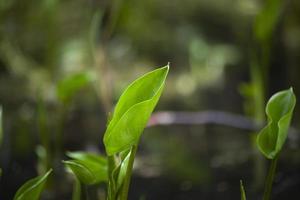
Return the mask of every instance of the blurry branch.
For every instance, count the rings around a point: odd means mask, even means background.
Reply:
[[[253,107],[254,113],[252,113],[256,122],[260,123],[260,124],[266,121],[265,116],[265,107],[267,94],[270,89],[270,78],[269,80],[271,69],[270,63],[271,65],[272,50],[273,42],[277,34],[274,34],[278,28],[279,23],[282,16],[285,5],[284,0],[265,0],[262,7],[261,11],[258,13],[253,22],[253,41],[251,41],[250,46],[252,46],[250,50],[250,68],[252,91],[252,101],[250,98],[248,101],[253,103]],[[254,165],[253,172],[254,178],[253,185],[255,190],[258,191],[263,187],[265,180],[261,177],[265,177],[267,172],[266,163],[262,156],[260,156],[257,150],[253,157],[254,161]],[[251,135],[251,140],[255,142],[256,135]],[[252,146],[256,149],[256,145],[254,142]]]
[[[112,109],[112,102],[113,97],[112,92],[113,84],[112,69],[111,71],[112,66],[109,60],[108,42],[109,42],[115,29],[120,16],[121,9],[123,5],[123,0],[112,0],[114,1],[109,1],[109,3],[104,10],[97,10],[92,18],[89,36],[90,38],[90,43],[93,44],[97,42],[97,39],[100,39],[100,44],[102,44],[97,47],[91,44],[92,53],[94,58],[94,65],[99,77],[99,81],[97,84],[100,86],[96,86],[96,91],[102,102],[104,110],[108,114]],[[98,30],[98,26],[103,28],[101,32]]]
[[[6,41],[4,41],[0,43],[0,50],[1,56],[5,63],[9,68],[12,73],[19,76],[24,76],[22,75],[27,74],[32,70],[38,66],[37,63],[36,63],[27,56],[22,53],[19,48],[14,45],[10,42]]]
[[[249,118],[242,115],[230,113],[228,112],[208,110],[208,111],[195,112],[175,111],[167,111],[155,112],[150,119],[148,123],[148,127],[163,125],[167,126],[168,125],[202,125],[209,124],[222,125],[249,131],[257,131],[263,127],[263,126],[256,123],[254,119]],[[291,128],[289,138],[295,138],[298,132],[295,128]]]
[[[172,111],[163,111],[154,113],[149,121],[148,126],[167,125],[172,125],[176,124],[183,125],[193,125],[210,124],[223,125],[232,127],[251,131],[258,130],[260,127],[255,124],[254,120],[244,116],[220,111],[210,111],[192,112],[178,111],[180,112]]]

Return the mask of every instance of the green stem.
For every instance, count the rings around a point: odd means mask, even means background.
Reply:
[[[272,191],[273,180],[275,175],[276,168],[278,159],[278,156],[276,156],[273,160],[272,158],[271,164],[269,169],[268,174],[265,185],[265,192],[264,190],[263,200],[270,200],[271,195]]]
[[[116,167],[116,163],[115,156],[108,156],[108,173],[109,177],[107,193],[107,200],[115,200],[116,192],[116,188],[114,179],[113,175],[113,171]]]
[[[131,152],[130,156],[127,170],[123,185],[122,186],[120,193],[119,200],[127,200],[128,198],[128,194],[131,178],[133,166],[134,161],[137,149],[137,146],[132,146]]]
[[[265,113],[264,115],[265,107],[265,96],[267,90],[266,81],[266,77],[267,71],[265,65],[267,64],[262,64],[261,60],[260,60],[258,55],[254,48],[251,51],[251,57],[250,70],[253,88],[253,97],[254,115],[255,123],[260,126],[264,124],[265,118]],[[254,178],[253,184],[255,190],[259,190],[263,186],[266,169],[265,160],[260,154],[259,151],[255,151],[255,154],[253,154],[254,166],[253,170]],[[250,136],[252,141],[253,146],[256,150],[256,133],[254,136],[253,134]]]
[[[80,181],[76,178],[75,177],[75,182],[73,188],[72,200],[81,200],[81,185]]]

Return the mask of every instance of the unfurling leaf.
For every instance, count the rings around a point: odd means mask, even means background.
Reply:
[[[104,144],[108,155],[112,155],[120,152],[129,148],[137,143],[143,130],[145,127],[150,116],[160,97],[165,84],[165,80],[169,70],[168,64],[167,66],[157,69],[146,74],[140,78],[136,80],[130,85],[128,87],[121,96],[116,106],[111,120],[108,126],[104,136]]]
[[[260,151],[269,159],[274,159],[278,154],[281,150],[284,144],[287,137],[289,127],[293,112],[296,102],[296,98],[293,92],[292,88],[279,92],[273,95],[268,102],[266,108],[266,113],[268,117],[268,125],[261,130],[257,137],[257,144]]]
[[[28,181],[18,190],[14,197],[14,200],[36,200],[40,199],[40,195],[44,187],[47,180],[47,179],[52,171],[52,169],[50,169],[45,175],[39,176]]]
[[[127,170],[128,170],[128,166],[130,158],[132,151],[130,150],[121,162],[119,167],[120,167],[117,180],[117,189],[119,189],[122,185],[126,176]]]
[[[107,173],[107,159],[102,156],[90,153],[79,152],[75,152],[71,153],[67,153],[68,156],[74,160],[63,161],[63,162],[66,166],[70,168],[77,178],[83,183],[89,185],[107,181],[108,177]]]

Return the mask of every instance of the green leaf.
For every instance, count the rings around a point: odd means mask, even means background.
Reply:
[[[70,76],[60,81],[57,86],[57,95],[60,101],[61,101],[64,103],[68,103],[73,96],[83,87],[87,85],[92,79],[91,75],[90,74],[86,72],[81,72],[83,73],[78,73]]]
[[[129,148],[133,145],[137,143],[143,130],[145,127],[150,116],[160,97],[165,84],[165,80],[169,70],[169,64],[167,66],[160,68],[148,73],[136,80],[131,84],[127,88],[123,93],[120,98],[115,108],[114,113],[105,133],[104,138],[104,144],[108,155],[112,155],[120,152]]]
[[[47,180],[47,179],[52,171],[52,169],[50,169],[47,173],[41,176],[39,176],[28,181],[18,190],[14,197],[14,200],[38,200]]]
[[[76,178],[75,177],[75,182],[73,186],[72,199],[73,200],[81,200],[81,185],[80,181]]]
[[[293,92],[292,88],[279,92],[273,95],[268,102],[266,108],[266,113],[268,117],[268,125],[261,130],[257,137],[257,144],[260,151],[269,159],[274,159],[278,154],[281,150],[284,144],[287,137],[289,127],[293,112],[296,102],[296,98]]]
[[[83,183],[88,185],[95,184],[105,181],[107,181],[108,177],[107,166],[107,159],[102,156],[96,154],[80,152],[74,152],[72,153],[70,152],[66,154],[71,158],[73,158],[73,160],[63,161],[63,163],[67,165],[66,166],[70,168],[77,178]]]
[[[255,20],[254,27],[254,32],[256,36],[256,38],[262,41],[265,41],[271,37],[273,33],[275,27],[278,21],[282,7],[282,1],[280,0],[267,0],[262,10],[257,16]]]
[[[240,180],[240,188],[241,196],[241,200],[246,200],[246,195],[242,180]]]

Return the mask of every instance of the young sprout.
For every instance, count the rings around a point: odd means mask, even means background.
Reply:
[[[136,80],[125,89],[116,106],[112,117],[109,123],[103,139],[107,155],[108,155],[109,180],[108,185],[108,200],[127,200],[131,174],[135,155],[140,137],[160,97],[164,87],[166,78],[169,70],[169,65],[165,66],[148,73]]]
[[[47,179],[51,173],[52,171],[52,169],[50,169],[47,173],[41,176],[31,179],[28,181],[23,185],[20,188],[16,193],[13,200],[36,200],[40,199],[41,192],[42,192],[46,183]]]
[[[263,200],[269,200],[271,195],[273,179],[275,174],[277,163],[278,158],[281,150],[286,140],[288,133],[288,131],[292,117],[293,112],[296,102],[296,98],[291,87],[290,89],[278,92],[271,97],[267,104],[266,109],[266,113],[268,117],[268,122],[267,126],[263,128],[260,132],[257,137],[257,145],[259,149],[266,158],[271,159],[271,163],[269,171],[267,176]]]
[[[109,156],[118,153],[131,147],[137,144],[141,134],[147,123],[149,118],[161,95],[164,85],[167,74],[168,74],[169,66],[163,67],[148,73],[136,80],[131,84],[127,87],[121,96],[116,106],[111,120],[108,125],[107,129],[104,136],[104,143],[106,151]]]
[[[94,153],[78,152],[67,152],[67,156],[73,159],[72,160],[64,161],[63,162],[73,173],[75,176],[75,182],[73,188],[72,200],[81,200],[88,199],[89,193],[88,186],[98,184],[102,182],[107,182],[108,178],[107,159],[100,155]]]
[[[166,77],[169,70],[169,65],[165,66],[148,73],[131,83],[121,96],[115,108],[114,113],[109,123],[103,139],[108,159],[102,157],[97,155],[82,152],[68,153],[67,155],[74,160],[63,161],[66,166],[76,175],[76,182],[72,200],[78,199],[85,195],[81,192],[82,184],[91,185],[106,181],[108,185],[107,200],[127,200],[129,185],[135,155],[139,139],[147,123],[150,116],[160,97],[164,87]]]
[[[268,102],[266,108],[266,113],[268,117],[268,122],[267,126],[263,128],[260,132],[257,137],[257,144],[259,149],[266,158],[271,159],[275,159],[280,152],[284,144],[287,137],[289,127],[293,112],[296,102],[296,98],[293,92],[292,88],[279,92],[273,95]]]

